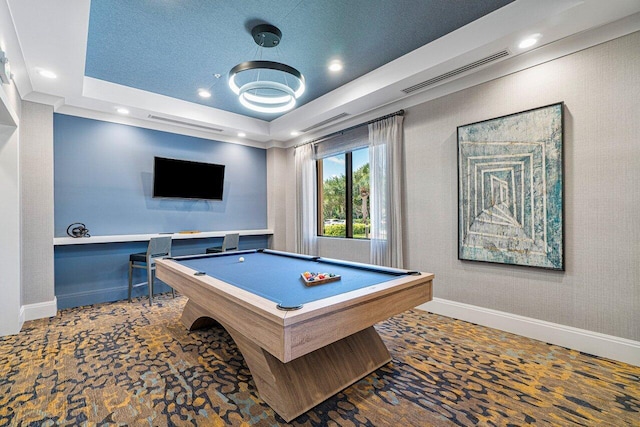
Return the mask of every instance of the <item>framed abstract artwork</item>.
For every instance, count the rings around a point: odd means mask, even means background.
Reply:
[[[458,255],[459,260],[467,260],[564,270],[563,159],[563,102],[463,126],[457,127],[458,153]]]

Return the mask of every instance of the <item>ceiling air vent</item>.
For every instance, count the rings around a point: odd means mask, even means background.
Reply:
[[[331,122],[347,116],[349,116],[349,114],[344,112],[337,115],[320,122],[313,125],[305,129],[303,129],[300,131],[304,133],[309,131],[322,126]]]
[[[510,55],[509,50],[505,50],[498,52],[474,62],[435,77],[404,89],[402,91],[408,94],[418,90],[429,86],[465,72],[482,66],[506,57]]]
[[[159,116],[148,114],[148,118],[168,123],[196,128],[204,129],[210,131],[221,132],[224,130],[217,128],[211,127],[203,125],[195,124],[191,123]]]

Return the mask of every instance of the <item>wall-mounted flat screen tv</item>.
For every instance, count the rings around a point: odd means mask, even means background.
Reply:
[[[182,160],[159,157],[154,157],[154,166],[153,197],[196,199],[217,200],[222,200],[223,194],[225,165]]]

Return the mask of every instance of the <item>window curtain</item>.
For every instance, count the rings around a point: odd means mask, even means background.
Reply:
[[[362,126],[362,127],[341,132],[326,138],[316,143],[316,158],[320,159],[343,153],[349,151],[353,151],[365,147],[369,144],[368,137],[368,131],[366,126]]]
[[[296,236],[296,252],[303,254],[313,255],[317,255],[317,245],[316,228],[317,224],[316,195],[316,173],[314,148],[313,144],[305,144],[294,149],[296,181],[297,207]]]
[[[373,264],[399,268],[403,268],[402,231],[402,131],[403,116],[397,115],[386,119],[368,124],[369,136],[370,183],[371,241],[370,262]]]

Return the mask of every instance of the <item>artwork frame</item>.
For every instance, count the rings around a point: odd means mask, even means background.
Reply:
[[[565,271],[564,225],[564,102],[556,103],[457,127],[458,219],[458,259],[462,260],[541,268]]]

